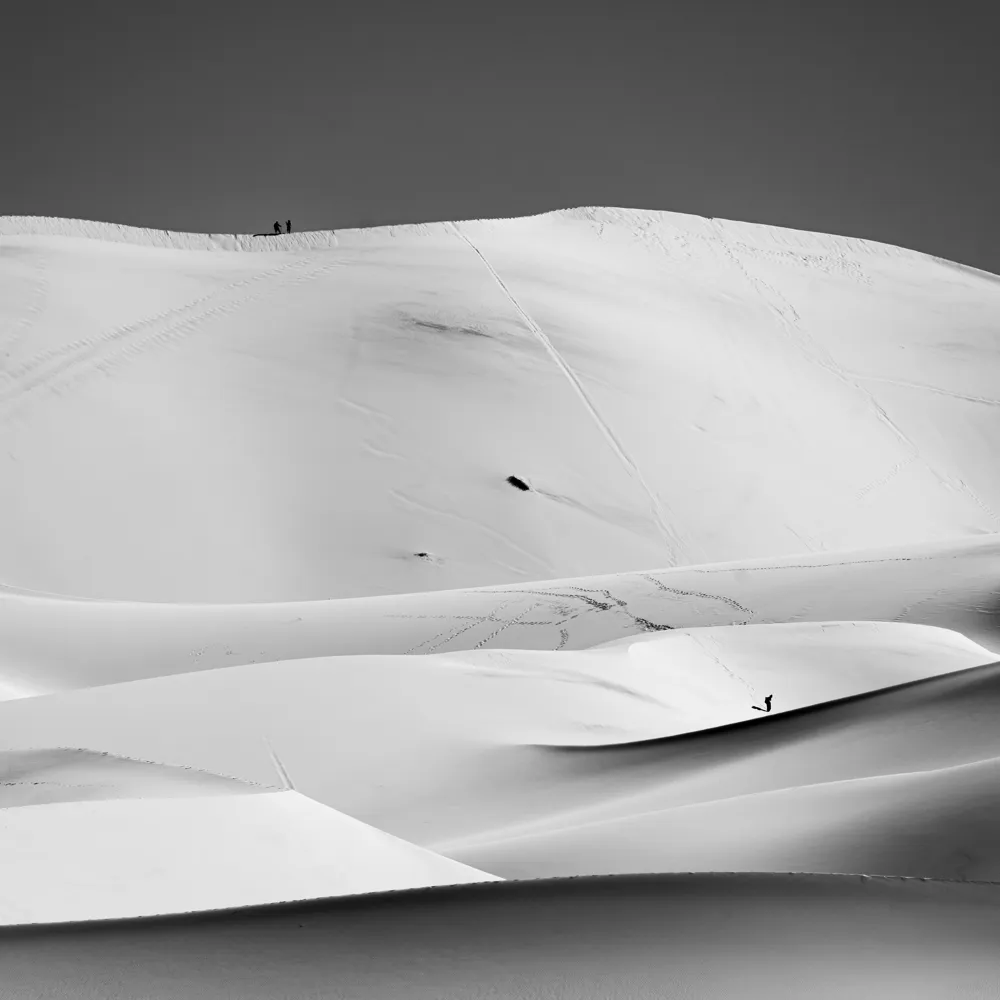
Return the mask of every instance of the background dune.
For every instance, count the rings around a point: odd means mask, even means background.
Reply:
[[[990,275],[882,244],[674,214],[614,209],[575,209],[522,219],[291,235],[272,240],[191,236],[59,220],[4,219],[1,322],[6,376],[0,390],[0,455],[12,474],[0,489],[0,519],[19,528],[0,539],[3,582],[42,592],[143,601],[264,602],[418,592],[943,539],[1000,531],[1000,475],[993,460],[999,383],[991,332],[1000,316],[1000,284]],[[533,487],[524,493],[504,481],[512,474]]]

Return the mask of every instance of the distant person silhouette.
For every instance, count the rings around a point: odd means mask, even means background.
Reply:
[[[773,695],[769,694],[764,700],[764,708],[755,705],[751,706],[754,710],[765,713],[770,713],[772,706],[771,704]]]
[[[274,226],[274,230],[275,234],[281,234],[282,232],[281,226],[280,222],[275,221]]]
[[[290,234],[292,232],[291,221],[287,219],[286,224],[286,228],[285,232]]]

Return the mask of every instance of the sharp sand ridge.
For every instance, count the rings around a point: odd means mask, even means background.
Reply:
[[[1000,989],[1000,737],[1000,353],[1000,279],[974,269],[879,243],[669,213],[586,207],[538,216],[263,237],[169,233],[77,220],[0,217],[0,633],[0,997],[540,997],[994,997]]]

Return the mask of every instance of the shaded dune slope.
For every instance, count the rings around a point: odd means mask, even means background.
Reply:
[[[994,885],[842,876],[722,874],[618,877],[508,883],[371,896],[145,921],[95,923],[57,928],[29,927],[0,930],[0,978],[10,995],[83,998],[141,996],[150,999],[298,996],[338,1000],[405,996],[419,1000],[478,997],[601,1000],[614,995],[640,1000],[673,996],[696,1000],[728,996],[759,998],[841,997],[988,998],[1000,987],[1000,962],[995,945],[1000,929],[1000,888]]]
[[[440,850],[508,876],[626,871],[649,866],[662,870],[712,870],[733,863],[751,870],[863,871],[887,874],[1000,879],[1000,799],[996,785],[1000,756],[994,721],[1000,708],[1000,667],[996,664],[799,710],[768,719],[669,738],[609,747],[548,749],[575,762],[564,781],[583,774],[592,782],[598,774],[608,794],[601,802],[535,819],[488,837],[437,845]]]

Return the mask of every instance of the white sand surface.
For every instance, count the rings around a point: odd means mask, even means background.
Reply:
[[[467,850],[466,839],[493,841],[510,827],[536,823],[576,825],[578,815],[617,809],[622,796],[670,794],[677,763],[668,737],[745,721],[749,734],[772,732],[782,712],[924,678],[930,686],[948,680],[972,686],[981,675],[966,668],[994,662],[994,655],[953,632],[923,626],[835,623],[717,628],[662,634],[651,639],[575,653],[486,651],[420,656],[331,657],[208,670],[0,704],[0,746],[25,746],[36,740],[71,741],[119,753],[197,766],[262,782],[275,781],[272,745],[297,790],[399,836],[448,851]],[[726,794],[827,780],[898,771],[894,750],[862,759],[822,750],[804,755],[798,736],[779,740],[772,753],[797,768],[786,781],[771,764],[726,785]],[[961,727],[961,716],[950,715],[938,743],[927,742],[921,768],[939,767],[939,754],[956,752],[947,762],[969,761],[1000,747],[989,731]],[[730,761],[729,745],[746,737],[738,727],[704,733],[713,754]],[[777,713],[767,717],[749,707],[774,688]],[[896,702],[886,695],[885,725],[895,732]],[[832,737],[852,729],[855,709],[847,708],[847,721],[831,726]],[[493,853],[487,871],[503,865],[505,855]],[[595,748],[593,753],[570,754],[570,747]],[[706,768],[706,782],[726,768]],[[955,729],[951,750],[940,747]],[[788,725],[803,725],[792,711]],[[962,737],[975,749],[960,751]]]
[[[464,886],[168,919],[0,929],[0,995],[79,1000],[196,1000],[302,998],[313,1000],[385,1000],[388,996],[419,1000],[634,1000],[744,998],[759,1000],[884,1000],[888,998],[990,1000],[1000,988],[1000,887],[995,885],[845,876],[724,874],[596,878]]]
[[[394,838],[292,791],[268,791],[262,794],[71,802],[0,809],[0,924],[39,923],[128,917],[472,881],[490,881],[496,878]]]
[[[435,848],[464,861],[510,875],[643,870],[655,856],[655,870],[716,870],[723,858],[737,859],[750,870],[856,870],[892,874],[964,878],[971,870],[1000,881],[1000,799],[995,781],[1000,748],[994,720],[1000,707],[1000,663],[752,722],[676,737],[601,748],[551,748],[567,771],[565,780],[599,781],[607,794],[587,805],[558,809],[498,832],[437,843]]]
[[[247,794],[262,790],[262,786],[190,766],[177,766],[71,746],[50,746],[39,748],[34,742],[40,730],[32,725],[30,735],[20,750],[0,749],[0,808],[48,803],[137,798],[152,796],[160,798]]]
[[[1000,362],[993,346],[1000,310],[1000,284],[990,275],[882,244],[674,214],[614,209],[574,209],[526,219],[436,224],[240,241],[56,220],[7,218],[0,223],[0,323],[5,376],[0,391],[0,521],[19,529],[0,535],[0,581],[39,592],[144,601],[267,602],[405,593],[920,542],[1000,531],[1000,472],[994,460]],[[504,481],[512,474],[533,487],[522,493]]]
[[[0,218],[0,903],[0,998],[429,998],[992,997],[1000,992],[1000,440],[1000,278],[922,254],[858,240],[658,212],[578,208],[537,217],[273,237],[181,234],[47,218]]]
[[[559,650],[581,649],[627,637],[662,633],[665,629],[753,623],[832,622],[858,620],[928,624],[956,630],[1000,655],[1000,535],[967,540],[805,557],[792,557],[487,588],[329,601],[225,606],[70,600],[0,590],[0,699],[201,669],[302,657],[375,653],[414,654],[489,648]]]

